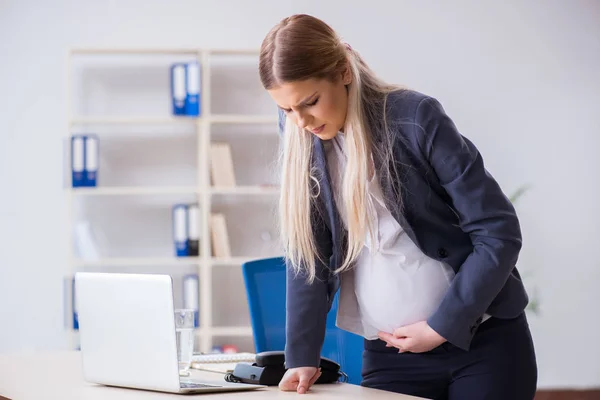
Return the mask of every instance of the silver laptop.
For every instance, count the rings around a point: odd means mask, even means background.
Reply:
[[[200,382],[180,377],[177,356],[172,283],[171,277],[167,275],[80,272],[75,275],[76,289],[76,301],[78,313],[83,374],[86,381],[106,385],[175,393],[194,393],[250,390],[260,388],[265,386],[226,382],[223,375],[216,375],[214,380]]]

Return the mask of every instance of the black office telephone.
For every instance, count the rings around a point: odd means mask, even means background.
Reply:
[[[240,363],[236,364],[234,371],[225,376],[226,381],[273,386],[278,385],[286,371],[284,351],[268,351],[257,353],[255,363]],[[321,357],[320,365],[321,371],[321,375],[315,383],[317,384],[338,382],[341,377],[343,381],[347,381],[347,376],[344,372],[340,371],[340,365],[329,359]]]

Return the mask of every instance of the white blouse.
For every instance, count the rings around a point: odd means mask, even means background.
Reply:
[[[378,338],[377,333],[381,331],[391,333],[399,327],[428,319],[436,310],[455,275],[453,270],[449,265],[429,257],[420,250],[402,228],[385,205],[375,170],[368,184],[367,206],[374,230],[374,242],[368,233],[364,246],[353,268],[342,274],[338,312],[336,325],[342,329],[352,332],[371,340]],[[333,139],[326,142],[327,159],[334,198],[343,224],[347,229],[347,220],[341,199],[342,176],[347,159],[344,148],[344,135],[340,133]]]

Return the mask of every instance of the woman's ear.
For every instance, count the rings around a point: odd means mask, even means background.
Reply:
[[[352,81],[352,72],[350,67],[347,63],[342,73],[342,81],[344,85],[349,85]]]

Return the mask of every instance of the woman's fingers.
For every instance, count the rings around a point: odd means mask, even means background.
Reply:
[[[310,387],[315,384],[315,383],[319,378],[322,374],[322,373],[320,368],[315,375],[312,378],[309,383],[309,387]]]
[[[407,351],[410,344],[410,338],[404,337],[399,338],[391,334],[384,332],[379,332],[378,335],[381,340],[386,342],[386,347],[394,347],[398,348],[402,352]]]
[[[279,389],[283,391],[296,391],[300,394],[305,394],[320,375],[320,371],[314,367],[300,367],[287,370],[279,384]],[[313,381],[314,376],[318,377]]]

